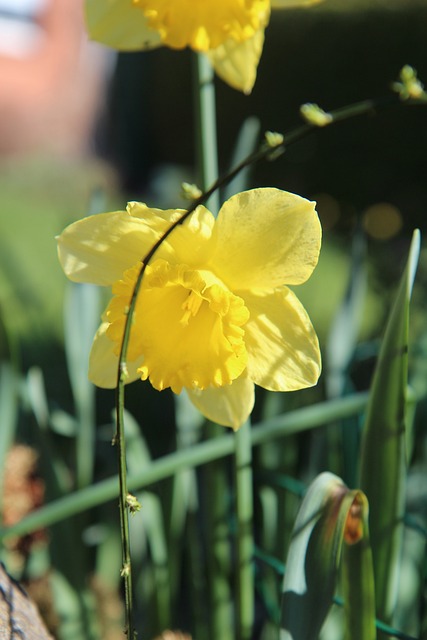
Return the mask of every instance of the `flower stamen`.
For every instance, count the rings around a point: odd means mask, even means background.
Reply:
[[[203,298],[197,293],[191,290],[187,298],[181,306],[184,311],[184,313],[180,321],[180,325],[186,326],[188,325],[190,318],[196,316],[203,302]]]

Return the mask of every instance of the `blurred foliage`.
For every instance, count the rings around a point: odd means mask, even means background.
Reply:
[[[114,393],[89,387],[82,364],[95,312],[83,294],[73,294],[56,261],[55,235],[93,206],[94,195],[101,193],[105,210],[123,207],[126,198],[140,198],[155,206],[176,206],[181,179],[193,182],[193,110],[189,107],[190,56],[165,50],[120,56],[111,88],[109,107],[96,134],[97,151],[116,167],[91,158],[83,161],[38,158],[2,159],[0,166],[0,410],[0,458],[3,464],[13,441],[26,442],[36,448],[47,501],[65,508],[68,496],[83,496],[115,473],[116,463],[112,446]],[[317,200],[324,231],[324,242],[318,269],[298,293],[319,334],[324,354],[324,374],[317,388],[294,394],[258,393],[254,416],[258,429],[271,427],[270,420],[284,423],[281,440],[262,441],[253,451],[256,615],[253,638],[277,640],[280,617],[281,575],[301,497],[308,483],[325,468],[342,476],[352,490],[356,486],[363,413],[360,407],[340,416],[333,412],[334,403],[369,388],[380,342],[408,250],[408,237],[415,225],[425,230],[426,174],[426,107],[402,107],[321,130],[290,148],[279,161],[257,165],[250,174],[250,184],[276,186]],[[314,100],[326,109],[386,93],[402,65],[410,62],[427,81],[425,46],[426,4],[424,0],[331,0],[312,9],[273,15],[255,88],[251,96],[241,96],[217,80],[220,161],[226,170],[244,117],[256,115],[260,128],[285,132],[298,124],[299,105]],[[137,600],[137,625],[145,639],[172,625],[192,630],[197,640],[209,640],[216,624],[228,625],[232,616],[230,597],[235,581],[234,501],[229,460],[224,458],[196,468],[163,475],[162,480],[137,489],[143,512],[131,520]],[[116,501],[102,501],[69,518],[59,518],[46,535],[21,538],[22,548],[7,539],[1,557],[34,594],[42,582],[38,599],[57,638],[121,638],[123,610],[120,595],[120,536]],[[408,472],[400,581],[394,624],[408,637],[427,638],[425,589],[426,495],[427,340],[426,319],[427,253],[423,248],[413,294],[409,351],[409,382],[418,404],[409,396],[408,418],[415,426],[408,440]],[[129,471],[136,474],[175,450],[183,456],[198,445],[217,446],[214,425],[204,425],[181,397],[177,406],[169,392],[158,393],[138,382],[126,390]],[[342,606],[332,610],[322,635],[329,640],[343,640]],[[350,258],[355,233],[365,234],[366,252],[359,261]],[[305,415],[308,408],[314,411],[299,430],[287,432],[286,418]],[[79,333],[63,325],[64,297],[68,315],[79,319]],[[361,303],[351,283],[366,281]],[[333,416],[316,422],[322,411]],[[376,406],[389,401],[383,392]],[[344,592],[350,593],[348,573]],[[379,219],[381,231],[372,233]]]

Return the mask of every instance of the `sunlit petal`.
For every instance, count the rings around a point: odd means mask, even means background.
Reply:
[[[174,264],[183,262],[189,266],[199,266],[206,263],[212,251],[213,246],[211,242],[212,231],[215,223],[215,217],[203,206],[199,206],[183,223],[178,225],[170,236],[164,241],[156,254],[156,258],[164,258]],[[147,218],[147,206],[135,202],[128,205],[128,209],[131,214],[139,217],[155,229],[157,229],[156,221],[160,215],[166,213],[157,209],[149,209],[155,216]],[[177,216],[171,209],[169,219],[174,220],[183,214],[183,210],[177,210]]]
[[[252,37],[242,42],[237,42],[231,39],[227,40],[225,43],[214,49],[210,50],[207,54],[215,71],[219,77],[232,87],[242,91],[247,94],[251,92],[256,80],[257,69],[263,48],[264,38],[264,28],[257,31]]]
[[[65,229],[58,239],[58,253],[61,264],[67,276],[77,282],[89,282],[101,285],[109,285],[119,278],[125,270],[143,258],[158,238],[161,231],[167,228],[168,224],[164,217],[158,217],[153,227],[141,220],[130,216],[128,212],[121,211],[90,216],[74,223]]]
[[[315,204],[297,195],[271,188],[262,188],[237,194],[226,202],[221,209],[214,230],[213,238],[216,243],[214,254],[211,259],[218,274],[231,289],[253,289],[270,290],[283,284],[298,284],[304,282],[311,274],[318,261],[321,239],[321,227],[315,208]]]
[[[321,356],[317,337],[306,311],[292,291],[286,288],[264,296],[251,293],[245,294],[245,302],[251,312],[250,320],[245,326],[245,341],[248,352],[247,374],[258,385],[274,391],[290,391],[312,386],[317,383],[321,368]]]
[[[61,264],[67,276],[72,280],[78,282],[89,282],[100,285],[110,285],[121,277],[124,271],[143,259],[162,235],[183,213],[179,210],[167,210],[151,209],[140,203],[129,203],[127,211],[100,214],[85,218],[70,225],[58,238],[58,253]],[[172,245],[166,241],[162,245],[157,257],[169,257],[172,253],[178,261],[185,256],[186,262],[189,266],[200,260],[200,255],[208,256],[209,252],[206,243],[210,239],[213,217],[205,208],[199,207],[185,224],[178,227],[171,237]]]
[[[252,410],[255,398],[253,382],[244,376],[242,376],[229,385],[219,388],[215,388],[211,387],[202,391],[186,389],[190,399],[193,403],[208,419],[221,425],[231,427],[235,430],[242,426],[249,416]]]
[[[115,49],[125,51],[134,51],[144,49],[149,49],[162,45],[159,33],[149,27],[146,18],[141,10],[133,4],[132,0],[86,0],[85,9],[87,26],[90,38]]]

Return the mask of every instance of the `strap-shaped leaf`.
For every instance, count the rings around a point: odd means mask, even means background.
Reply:
[[[302,503],[295,522],[286,565],[281,616],[281,640],[316,640],[331,605],[335,589],[343,542],[345,540],[353,544],[360,540],[364,532],[363,519],[367,506],[367,500],[360,491],[348,489],[341,479],[330,473],[322,473],[311,484]]]
[[[368,497],[370,508],[370,531],[374,569],[377,610],[377,617],[390,624],[395,606],[403,527],[406,466],[405,437],[405,414],[407,387],[407,367],[409,304],[420,250],[420,235],[417,229],[413,236],[407,263],[387,325],[372,384],[362,442],[360,487]]]

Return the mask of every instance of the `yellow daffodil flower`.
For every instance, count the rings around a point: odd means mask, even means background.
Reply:
[[[90,37],[95,40],[119,50],[130,51],[153,48],[164,45],[174,49],[189,47],[195,51],[207,53],[217,74],[231,86],[249,94],[255,82],[257,67],[262,53],[265,29],[268,25],[271,8],[294,8],[314,4],[322,0],[86,0],[86,19]]]
[[[260,188],[237,194],[224,203],[216,220],[204,206],[199,206],[162,244],[146,268],[135,306],[127,355],[128,382],[141,378],[149,381],[158,390],[169,388],[178,395],[184,388],[195,406],[212,421],[237,429],[249,417],[254,401],[254,384],[275,391],[297,390],[316,384],[320,373],[320,354],[317,337],[306,312],[294,293],[286,285],[297,285],[308,279],[317,263],[321,240],[321,230],[314,203],[303,198],[274,188]],[[59,259],[66,274],[72,281],[111,286],[113,295],[94,341],[89,361],[89,377],[97,386],[111,388],[116,386],[119,352],[131,296],[144,258],[166,229],[183,214],[180,210],[157,210],[132,201],[125,210],[91,216],[71,224],[58,238]]]

